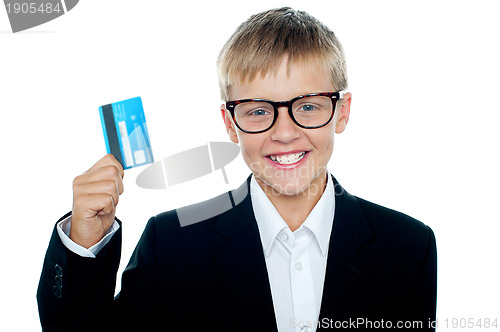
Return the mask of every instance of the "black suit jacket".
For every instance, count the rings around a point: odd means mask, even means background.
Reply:
[[[150,219],[123,275],[120,295],[113,299],[121,245],[121,228],[95,258],[84,258],[74,254],[65,247],[54,230],[46,255],[37,293],[41,323],[45,331],[101,330],[150,331],[199,331],[207,329],[221,331],[277,331],[271,293],[262,246],[249,195],[244,195],[243,200],[233,208],[207,220],[181,228],[176,210],[160,214]],[[334,179],[336,203],[318,328],[374,329],[405,324],[419,330],[429,330],[429,323],[435,320],[436,298],[436,248],[434,234],[429,227],[406,215],[369,202],[349,194]],[[231,198],[249,192],[249,178],[243,185],[231,193]],[[199,210],[221,201],[216,198],[190,207]]]

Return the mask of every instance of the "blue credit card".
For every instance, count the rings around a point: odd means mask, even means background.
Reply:
[[[130,168],[154,162],[141,98],[137,97],[117,102],[99,107],[100,117],[106,145],[107,153],[113,154],[117,160],[121,163],[124,169]]]

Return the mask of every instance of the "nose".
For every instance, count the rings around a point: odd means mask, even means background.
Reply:
[[[278,107],[278,116],[275,123],[271,129],[271,139],[277,141],[284,143],[288,143],[292,141],[300,136],[300,128],[295,124],[290,116],[289,116],[287,107]]]

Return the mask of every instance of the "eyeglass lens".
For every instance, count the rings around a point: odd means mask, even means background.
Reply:
[[[314,127],[321,126],[328,122],[333,112],[333,103],[330,97],[324,96],[311,96],[298,99],[291,106],[293,117],[298,124],[307,127]],[[243,130],[252,132],[266,130],[272,125],[276,110],[270,103],[264,102],[253,101],[239,104],[235,106],[234,116],[237,123]]]

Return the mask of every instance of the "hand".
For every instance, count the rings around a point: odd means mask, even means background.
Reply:
[[[119,195],[123,193],[124,188],[123,183],[124,170],[122,166],[112,154],[107,154],[82,175],[76,177],[73,182],[73,202],[71,222],[70,238],[76,243],[88,249],[102,239],[114,221],[116,206],[119,200]]]

